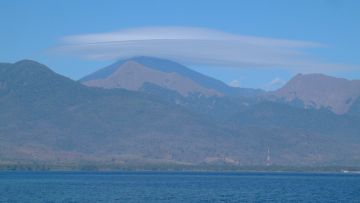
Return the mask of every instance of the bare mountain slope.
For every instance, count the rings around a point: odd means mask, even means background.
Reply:
[[[278,98],[283,99],[287,101],[292,101],[296,99],[301,100],[307,108],[326,108],[332,111],[337,114],[343,114],[347,112],[351,106],[356,100],[360,95],[360,80],[349,80],[327,76],[322,74],[309,74],[305,75],[299,74],[292,78],[288,83],[278,90],[271,93],[270,94]]]
[[[157,70],[149,68],[133,60],[129,60],[124,63],[113,73],[109,76],[105,78],[92,80],[83,82],[83,84],[93,87],[101,87],[109,89],[116,88],[122,88],[130,90],[140,90],[143,85],[147,82],[150,83],[155,84],[161,87],[179,92],[181,95],[186,96],[191,93],[201,93],[207,96],[220,95],[222,94],[216,91],[216,90],[204,88],[190,79],[174,72],[164,72]]]
[[[231,87],[216,79],[204,75],[188,68],[178,63],[169,60],[142,56],[119,61],[111,65],[101,69],[81,79],[80,82],[88,86],[97,87],[101,87],[109,89],[114,88],[122,88],[130,90],[140,90],[146,84],[155,85],[170,90],[175,91],[184,96],[187,96],[193,94],[199,94],[207,96],[235,95],[248,96],[256,95],[262,93],[262,91],[253,89]]]

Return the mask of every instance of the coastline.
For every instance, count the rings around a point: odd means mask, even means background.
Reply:
[[[124,172],[129,173],[171,173],[229,173],[227,174],[236,173],[309,173],[313,174],[316,173],[325,174],[329,173],[344,174],[360,174],[360,167],[352,166],[282,166],[278,165],[266,166],[243,166],[221,165],[193,165],[187,166],[159,164],[160,165],[75,165],[56,165],[22,164],[12,165],[0,164],[0,173],[5,172],[66,172],[85,173],[89,172],[110,173],[120,173]]]

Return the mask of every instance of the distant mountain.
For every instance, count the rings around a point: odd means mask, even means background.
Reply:
[[[237,88],[231,87],[218,80],[204,75],[190,69],[178,63],[169,60],[150,57],[137,57],[120,61],[97,71],[81,79],[80,82],[88,86],[95,87],[100,87],[109,89],[114,88],[122,88],[130,90],[140,90],[147,83],[171,90],[175,91],[184,96],[187,96],[191,94],[201,94],[207,96],[219,96],[232,94],[245,95],[255,95],[261,93],[261,90],[257,90],[242,88]]]
[[[25,169],[49,168],[56,169],[178,169],[192,167],[199,169],[208,169],[214,167],[221,169],[235,169],[245,166],[257,166],[266,167],[269,148],[272,166],[360,166],[360,129],[359,102],[355,102],[351,109],[352,114],[337,115],[325,109],[306,109],[295,107],[284,102],[262,100],[254,96],[227,95],[210,97],[190,94],[185,96],[174,90],[149,83],[144,84],[145,91],[131,91],[119,88],[109,89],[88,87],[54,72],[46,66],[30,60],[25,60],[12,64],[0,64],[0,168],[11,169],[16,168]]]
[[[306,108],[313,108],[318,109],[323,108],[328,109],[337,114],[342,114],[346,113],[355,101],[359,98],[360,94],[360,80],[349,80],[327,76],[322,74],[305,74],[307,75],[298,74],[280,89],[276,91],[269,93],[279,99],[281,99],[289,102],[296,101],[301,101]]]
[[[99,161],[113,158],[119,161],[129,160],[162,160],[172,143],[163,144],[167,140],[185,147],[191,143],[185,144],[186,140],[197,139],[212,132],[217,132],[216,125],[210,125],[206,119],[200,119],[180,107],[163,101],[145,94],[123,90],[103,90],[95,88],[89,88],[55,73],[45,66],[36,62],[28,60],[24,60],[11,65],[1,65],[0,70],[0,140],[0,162],[28,162],[37,161],[41,162],[48,161],[53,162],[57,160],[68,163],[77,160]],[[181,160],[187,160],[191,156],[184,155]]]

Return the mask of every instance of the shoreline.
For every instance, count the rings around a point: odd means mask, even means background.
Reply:
[[[278,174],[282,175],[291,174],[320,174],[318,175],[325,174],[332,174],[355,175],[360,175],[360,170],[148,170],[144,169],[122,170],[82,170],[60,169],[51,169],[49,170],[0,170],[0,174],[3,173],[51,173],[55,174],[58,173],[67,174],[65,173],[74,174],[123,174],[168,174],[180,174],[184,175],[189,174],[189,175],[200,174],[198,175],[204,174],[208,174],[206,175],[212,174],[216,175],[218,174],[231,175],[252,174],[256,175],[267,174]]]

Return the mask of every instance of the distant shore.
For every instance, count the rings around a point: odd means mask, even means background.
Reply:
[[[266,166],[246,166],[224,165],[181,165],[165,164],[123,165],[99,164],[75,164],[77,163],[59,165],[53,164],[38,164],[0,164],[0,171],[23,171],[54,172],[58,171],[87,172],[116,172],[120,171],[127,172],[230,172],[228,173],[237,172],[292,172],[331,173],[360,174],[360,167],[354,166],[282,166],[278,165]]]

